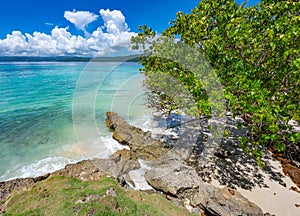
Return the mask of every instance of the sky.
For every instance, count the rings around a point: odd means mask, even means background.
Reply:
[[[156,31],[160,33],[169,26],[169,22],[175,19],[177,10],[188,14],[199,2],[199,0],[154,0],[148,1],[126,0],[16,0],[4,0],[1,5],[0,10],[0,56],[101,56],[118,55],[125,55],[131,53],[130,48],[130,38],[138,33],[138,26],[146,24],[151,27]],[[259,0],[249,0],[248,5],[256,4]],[[239,0],[238,3],[244,2]]]

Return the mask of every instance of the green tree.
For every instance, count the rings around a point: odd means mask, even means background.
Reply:
[[[151,80],[151,76],[156,71],[170,74],[180,80],[192,94],[196,101],[198,112],[202,114],[210,115],[210,105],[207,100],[206,93],[201,84],[188,70],[173,62],[150,55],[154,50],[153,42],[155,38],[165,36],[197,48],[212,66],[222,83],[227,103],[227,109],[231,111],[234,116],[239,116],[244,119],[245,125],[249,128],[251,136],[240,138],[242,148],[259,160],[262,154],[261,147],[265,146],[277,151],[292,150],[294,146],[300,142],[300,133],[293,130],[288,121],[293,119],[300,123],[300,2],[296,0],[285,0],[281,1],[269,0],[263,0],[256,6],[244,7],[245,3],[239,6],[234,0],[202,0],[189,14],[177,13],[176,18],[166,30],[159,36],[149,27],[145,26],[141,27],[138,36],[132,39],[134,49],[142,48],[146,54],[141,58],[141,62],[144,67],[142,71],[146,76],[148,85],[153,87],[153,83],[162,84]],[[168,109],[176,109],[171,99],[158,92],[153,92],[160,100],[161,106]]]

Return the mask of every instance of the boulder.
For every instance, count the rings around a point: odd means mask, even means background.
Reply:
[[[254,216],[263,215],[262,210],[256,205],[244,197],[237,191],[227,187],[221,189],[215,186],[203,182],[193,167],[180,163],[176,164],[178,165],[174,165],[153,168],[145,173],[145,177],[148,183],[157,190],[160,190],[167,194],[184,199],[188,199],[192,207],[199,207],[212,215],[229,216],[243,215],[248,216]]]
[[[255,204],[251,202],[243,196],[237,191],[228,187],[224,187],[223,189],[220,189],[211,185],[205,184],[201,184],[198,191],[193,194],[191,198],[191,206],[199,206],[204,209],[208,212],[213,215],[224,216],[234,216],[238,215],[249,216],[256,216],[263,215],[262,210]]]
[[[120,125],[128,125],[128,123],[123,119],[125,118],[120,117],[117,113],[113,112],[106,112],[106,126],[111,129],[113,130],[117,128],[119,124]]]
[[[123,150],[119,150],[112,155],[107,159],[96,159],[90,160],[91,163],[100,170],[110,175],[119,180],[120,180],[127,174],[132,170],[139,169],[140,165],[136,156],[134,153],[126,149],[121,149]]]
[[[107,112],[106,115],[107,116],[106,120],[106,124],[108,128],[114,130],[113,134],[113,138],[121,144],[129,146],[131,151],[134,152],[139,159],[148,160],[153,160],[157,159],[167,153],[170,150],[163,143],[156,139],[151,136],[151,132],[146,132],[140,129],[129,124],[121,117],[117,113],[111,112]]]
[[[133,152],[126,149],[123,149],[116,152],[112,155],[111,155],[109,159],[113,161],[116,164],[121,175],[127,174],[132,170],[138,169],[141,167],[138,161],[138,159],[136,155]]]
[[[201,179],[193,168],[182,164],[178,164],[178,167],[174,166],[153,168],[145,173],[145,177],[148,183],[153,187],[166,193],[177,197],[181,195],[185,191],[197,187],[201,184],[202,180]]]

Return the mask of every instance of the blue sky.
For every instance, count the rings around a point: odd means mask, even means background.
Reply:
[[[9,55],[15,56],[18,55],[36,56],[51,55],[88,55],[103,54],[123,49],[128,50],[128,42],[131,36],[136,34],[138,26],[145,24],[152,27],[155,31],[160,32],[168,27],[168,22],[175,18],[176,12],[180,10],[187,13],[198,4],[199,0],[153,0],[149,1],[123,0],[15,0],[8,0],[0,6],[0,56]],[[256,4],[258,0],[250,0],[248,4]],[[244,1],[238,1],[239,4]]]

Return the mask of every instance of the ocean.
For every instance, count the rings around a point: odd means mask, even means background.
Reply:
[[[0,68],[0,181],[4,181],[15,178],[34,177],[63,168],[67,163],[74,163],[83,159],[106,158],[114,152],[125,147],[111,139],[112,133],[105,127],[105,114],[108,110],[117,112],[131,123],[145,129],[151,127],[151,111],[146,107],[145,91],[143,84],[143,77],[139,72],[140,65],[136,63],[87,62],[1,62]]]

